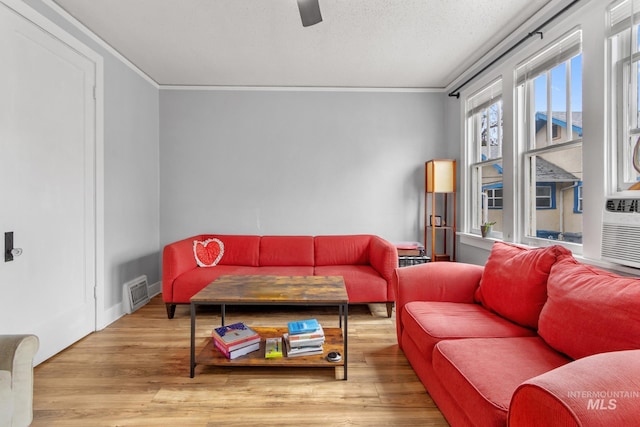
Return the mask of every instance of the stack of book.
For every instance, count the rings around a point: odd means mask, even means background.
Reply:
[[[283,334],[287,352],[287,357],[306,356],[319,354],[323,354],[323,346],[325,339],[324,331],[316,319],[308,319],[306,320],[289,322],[288,327],[288,333]]]
[[[213,329],[212,334],[214,345],[223,355],[229,359],[234,359],[260,349],[261,337],[252,329],[243,323],[239,322],[231,325],[223,326]]]

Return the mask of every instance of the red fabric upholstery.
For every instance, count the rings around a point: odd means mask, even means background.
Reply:
[[[483,305],[501,315],[521,325],[537,329],[540,312],[546,300],[546,283],[552,266],[560,255],[571,254],[565,248],[556,245],[544,248],[528,249],[500,242],[495,242],[488,258],[476,297]]]
[[[250,266],[258,266],[258,260],[260,236],[232,235],[207,235],[206,238],[216,238],[223,242],[225,248],[223,257],[220,261],[219,265]]]
[[[382,302],[387,301],[388,287],[387,281],[374,269],[370,266],[366,265],[332,265],[328,266],[317,266],[314,270],[314,274],[320,276],[342,276],[345,282],[345,286],[349,291],[349,303],[360,303],[378,301]]]
[[[436,344],[442,340],[457,339],[473,337],[512,337],[535,336],[535,331],[517,325],[487,310],[478,304],[431,301],[414,301],[405,305],[401,314],[404,327],[404,337],[410,336],[417,345],[426,360],[431,363],[431,355]]]
[[[514,393],[510,405],[508,417],[510,426],[526,427],[549,426],[627,426],[638,425],[639,419],[638,407],[640,406],[640,350],[629,350],[603,353],[583,358],[525,381]]]
[[[369,256],[370,264],[385,280],[388,284],[386,301],[395,301],[395,289],[392,285],[395,275],[395,270],[398,266],[398,256],[396,247],[389,242],[377,236],[371,236],[369,247]]]
[[[554,264],[536,264],[539,256],[545,261],[554,248],[525,253],[530,265],[520,271],[511,269],[516,281],[526,282],[525,274],[544,276],[546,270],[549,295],[540,314],[538,335],[533,328],[519,325],[504,313],[494,313],[481,304],[472,304],[475,289],[484,287],[487,268],[456,263],[432,263],[396,269],[395,279],[398,343],[416,373],[439,408],[452,426],[506,426],[508,410],[509,426],[586,426],[635,425],[640,418],[640,332],[640,306],[639,279],[619,276],[578,263],[563,250],[556,251]],[[531,315],[532,306],[521,303],[518,298],[540,298],[539,288],[512,290],[514,279],[508,275],[498,282],[510,288],[504,292],[514,299],[514,308],[523,309],[523,314]],[[596,392],[621,391],[635,393],[630,400],[612,403],[579,399],[569,391]],[[504,303],[496,286],[493,303]],[[635,348],[621,357],[616,348]],[[606,352],[576,360],[571,359],[598,351]],[[602,359],[584,364],[593,357]],[[611,405],[617,405],[619,413],[611,409]],[[536,267],[530,274],[526,268]],[[514,319],[522,319],[516,311]],[[517,248],[516,256],[524,250]]]
[[[468,303],[474,303],[474,292],[477,288],[483,271],[483,267],[464,263],[458,263],[436,262],[395,269],[392,283],[395,291],[396,311],[396,323],[398,342],[402,349],[403,323],[401,317],[404,311],[404,306],[410,301],[442,301]]]
[[[485,426],[506,425],[507,413],[511,397],[516,389],[523,381],[568,363],[571,361],[549,347],[538,337],[519,337],[515,338],[496,338],[449,340],[442,341],[436,345],[433,354],[433,367],[440,381],[446,384],[447,389],[456,391],[453,397],[469,419],[473,420],[475,426]]]
[[[548,283],[548,300],[541,313],[539,333],[549,345],[573,358],[579,358],[603,352],[640,348],[640,279],[621,276],[579,263],[569,255],[553,266]]]
[[[346,237],[342,236],[316,236],[314,240],[315,248],[315,266],[340,265],[369,265],[369,245],[372,237],[368,235],[354,235]]]
[[[314,249],[313,236],[263,236],[260,241],[259,266],[314,266],[314,258],[313,253]]]
[[[175,279],[172,288],[172,298],[171,302],[178,303],[189,303],[191,297],[220,276],[230,274],[236,274],[241,268],[253,268],[251,267],[244,267],[234,266],[218,265],[214,267],[204,268],[194,268],[182,274]],[[163,292],[163,299],[167,302],[166,298]]]
[[[194,236],[166,245],[163,254],[163,299],[166,304],[188,303],[193,295],[223,274],[248,275],[343,275],[350,303],[392,302],[394,293],[391,282],[398,264],[396,247],[380,237],[369,235],[323,236],[267,236],[206,234]],[[193,250],[193,240],[201,241],[217,237],[224,245],[224,255],[216,266],[203,268],[197,266]],[[316,267],[316,251],[324,264]]]

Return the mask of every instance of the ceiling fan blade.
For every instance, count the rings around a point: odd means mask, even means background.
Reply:
[[[322,22],[322,18],[319,6],[319,0],[297,0],[298,5],[303,27],[310,26]]]

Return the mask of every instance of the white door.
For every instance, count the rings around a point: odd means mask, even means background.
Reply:
[[[95,63],[0,2],[0,244],[4,251],[5,232],[13,232],[14,246],[22,249],[22,254],[7,262],[0,257],[0,334],[31,333],[38,335],[40,343],[36,364],[46,359],[95,330],[95,162]]]

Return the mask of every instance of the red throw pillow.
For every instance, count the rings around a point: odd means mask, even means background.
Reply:
[[[487,262],[475,297],[483,306],[520,325],[536,329],[540,313],[547,299],[547,279],[552,267],[560,255],[571,255],[570,251],[558,245],[543,248],[529,249],[501,242],[495,242]]]
[[[194,256],[199,267],[211,267],[217,265],[220,260],[221,260],[224,253],[224,245],[222,241],[216,238],[212,238],[204,241],[200,241],[194,240],[193,245]]]
[[[640,279],[633,277],[625,277],[580,263],[571,257],[565,257],[553,266],[548,281],[548,299],[540,315],[539,334],[551,347],[575,359],[599,353],[640,348]]]

